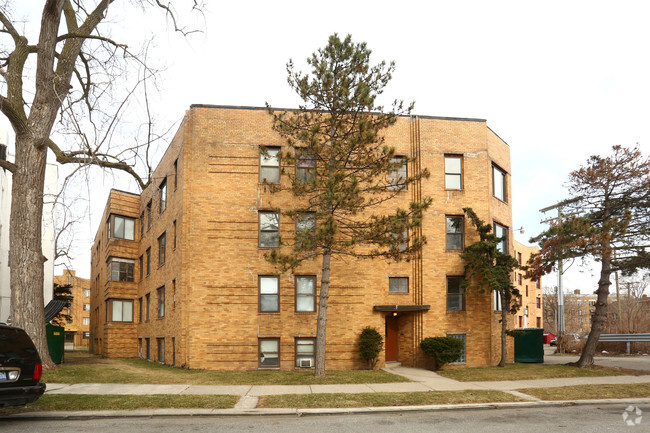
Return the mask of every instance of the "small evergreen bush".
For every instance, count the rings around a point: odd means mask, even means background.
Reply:
[[[361,358],[368,363],[370,369],[374,369],[378,360],[378,356],[383,346],[383,337],[375,328],[369,327],[365,327],[360,334],[359,340],[358,344]]]
[[[450,337],[427,337],[419,344],[425,354],[433,358],[435,365],[435,371],[439,370],[445,364],[456,361],[461,357],[464,344],[461,340]]]

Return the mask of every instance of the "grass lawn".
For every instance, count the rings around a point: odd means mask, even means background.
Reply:
[[[202,370],[191,370],[171,367],[140,359],[109,359],[81,352],[66,352],[64,363],[54,370],[44,372],[43,381],[47,383],[112,383],[159,384],[242,385],[266,385],[352,384],[375,383],[408,382],[408,379],[382,371],[359,370],[343,371],[327,371],[326,378],[314,378],[312,371],[263,371],[241,372],[221,372]]]
[[[484,367],[460,369],[452,369],[439,371],[438,374],[445,377],[463,382],[474,381],[490,381],[523,380],[551,378],[561,378],[606,376],[630,374],[629,370],[618,369],[599,366],[590,368],[580,368],[564,365],[552,365],[521,363],[516,363],[512,364],[506,364],[504,368],[496,367]]]
[[[615,384],[593,385],[581,385],[561,387],[519,389],[520,392],[545,400],[580,400],[618,398],[645,398],[650,397],[650,383],[642,383],[640,384]]]
[[[461,404],[499,402],[507,402],[526,401],[513,395],[501,391],[485,390],[467,390],[465,391],[441,391],[397,393],[321,394],[293,395],[277,395],[260,397],[257,407],[264,408],[337,408],[426,405],[439,404]]]
[[[45,394],[35,402],[22,407],[16,407],[0,408],[0,416],[24,412],[47,411],[107,410],[124,410],[166,408],[206,408],[213,409],[234,407],[239,397],[227,395],[105,395],[85,395],[59,394],[51,395]]]

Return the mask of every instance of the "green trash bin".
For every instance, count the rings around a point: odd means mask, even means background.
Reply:
[[[527,328],[525,329],[518,329],[514,330],[522,334],[515,337],[514,346],[514,358],[515,362],[526,363],[544,363],[543,334],[543,329],[539,328]]]
[[[64,357],[65,339],[65,327],[57,326],[47,323],[46,328],[47,342],[50,356],[52,360],[55,364],[59,364],[63,362]]]

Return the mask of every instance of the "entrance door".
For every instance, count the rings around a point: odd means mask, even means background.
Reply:
[[[386,317],[385,344],[385,362],[397,361],[398,357],[398,318],[394,316],[388,315]]]

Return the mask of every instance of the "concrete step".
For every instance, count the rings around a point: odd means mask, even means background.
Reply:
[[[401,367],[401,362],[394,361],[390,361],[385,363],[385,368],[388,369],[399,367]]]

